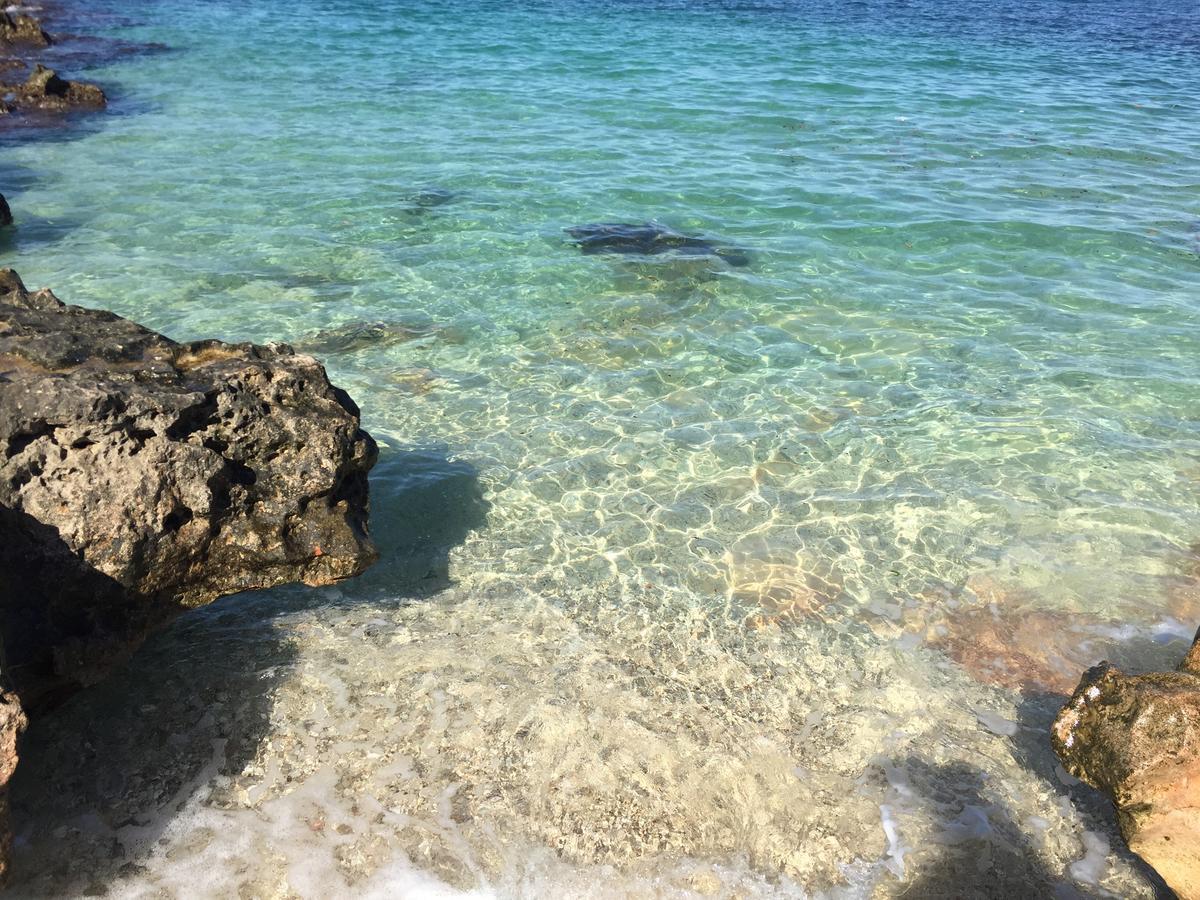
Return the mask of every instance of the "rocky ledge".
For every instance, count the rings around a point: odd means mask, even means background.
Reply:
[[[330,383],[320,362],[282,345],[227,344],[215,340],[180,344],[112,313],[65,305],[48,291],[29,292],[12,270],[0,270],[0,730],[0,810],[26,712],[32,714],[99,678],[131,653],[149,632],[185,610],[228,594],[292,582],[321,585],[358,574],[377,558],[367,532],[369,470],[377,457],[376,444],[360,427],[359,411],[347,394]]]
[[[1155,869],[1182,900],[1200,900],[1200,632],[1178,671],[1128,676],[1107,662],[1089,669],[1055,721],[1051,736],[1054,749],[1070,774],[1107,793],[1115,804],[1120,828],[1130,848]]]
[[[28,57],[55,43],[38,19],[26,13],[13,11],[0,9],[0,73],[9,73],[0,79],[0,117],[16,114],[34,115],[103,108],[108,103],[105,94],[97,85],[65,79],[35,60],[31,64]]]
[[[0,114],[11,112],[65,112],[78,109],[99,109],[106,106],[107,101],[102,89],[93,84],[62,79],[55,71],[38,63],[23,83],[12,85],[0,85],[0,91],[6,92],[6,98],[0,99]]]
[[[18,46],[42,48],[49,46],[52,42],[51,38],[43,29],[39,20],[29,14],[7,10],[0,10],[0,46]]]

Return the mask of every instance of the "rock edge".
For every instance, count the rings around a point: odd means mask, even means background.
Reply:
[[[1116,806],[1119,827],[1131,850],[1153,867],[1182,900],[1200,900],[1200,631],[1178,671],[1128,676],[1106,661],[1088,670],[1052,725],[1051,740],[1054,751],[1071,774],[1108,794]]]
[[[16,763],[17,740],[26,718],[103,676],[132,652],[149,633],[183,611],[228,594],[293,582],[319,586],[357,575],[378,558],[368,534],[368,473],[377,458],[376,442],[360,427],[359,410],[346,393],[330,383],[320,362],[282,345],[227,344],[216,340],[178,343],[110,312],[65,305],[48,291],[29,292],[14,271],[0,270],[0,766],[0,817],[6,809],[4,787]],[[0,878],[5,870],[7,827],[0,822]]]

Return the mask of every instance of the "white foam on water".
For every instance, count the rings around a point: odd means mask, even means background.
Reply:
[[[1085,831],[1082,836],[1082,841],[1085,852],[1084,857],[1070,864],[1069,871],[1072,877],[1078,881],[1091,885],[1098,885],[1102,880],[1107,872],[1110,847],[1108,840],[1104,835],[1091,831]]]

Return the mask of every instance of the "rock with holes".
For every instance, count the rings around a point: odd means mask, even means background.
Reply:
[[[359,410],[344,392],[330,384],[320,363],[283,345],[226,344],[214,340],[180,344],[109,312],[66,306],[47,291],[28,292],[11,270],[0,270],[0,617],[5,687],[15,689],[27,712],[103,675],[150,631],[178,612],[224,595],[291,582],[322,585],[361,573],[377,556],[367,533],[367,476],[377,453],[374,441],[360,427]]]
[[[1200,900],[1200,633],[1178,671],[1128,676],[1107,662],[1089,669],[1053,724],[1051,738],[1055,751],[1070,773],[1108,794],[1114,802],[1121,830],[1130,848],[1154,868],[1182,900]]]

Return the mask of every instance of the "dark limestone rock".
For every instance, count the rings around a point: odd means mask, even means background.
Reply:
[[[6,785],[17,760],[17,740],[28,712],[35,713],[103,676],[133,651],[148,633],[183,611],[227,594],[293,582],[322,585],[361,573],[378,556],[367,534],[367,475],[377,456],[375,441],[359,427],[359,410],[344,392],[330,384],[320,363],[283,345],[262,346],[205,341],[179,344],[112,313],[64,305],[48,291],[28,292],[13,271],[0,268],[0,880],[7,865]]]
[[[104,108],[108,100],[101,88],[94,84],[65,80],[54,71],[38,63],[25,82],[13,88],[12,106],[16,109],[28,110],[65,111],[75,109]]]
[[[13,224],[13,217],[9,206],[4,196],[0,193],[0,228]]]
[[[428,188],[412,192],[403,198],[405,209],[410,215],[422,215],[430,211],[454,202],[459,199],[459,195],[453,191],[441,188]]]
[[[1121,831],[1130,848],[1155,869],[1182,900],[1200,900],[1200,633],[1178,671],[1128,676],[1106,661],[1088,670],[1053,724],[1050,742],[1070,774],[1107,793],[1114,802]]]
[[[704,238],[686,235],[658,224],[596,223],[567,228],[566,232],[585,255],[606,254],[618,254],[648,256],[667,254],[682,256],[711,257],[720,259],[732,266],[741,267],[749,264],[749,257],[745,250],[723,246]]]
[[[358,574],[377,557],[367,534],[367,474],[376,459],[376,444],[359,426],[359,410],[344,392],[330,384],[320,363],[283,345],[260,346],[209,341],[179,344],[114,314],[64,305],[48,291],[29,293],[9,269],[0,271],[0,516],[0,624],[8,686],[15,689],[27,709],[100,677],[147,633],[178,612],[227,594],[292,582],[321,585]]]
[[[47,47],[53,43],[50,37],[42,28],[38,19],[24,14],[0,11],[0,46],[8,46],[21,45],[35,47]]]

